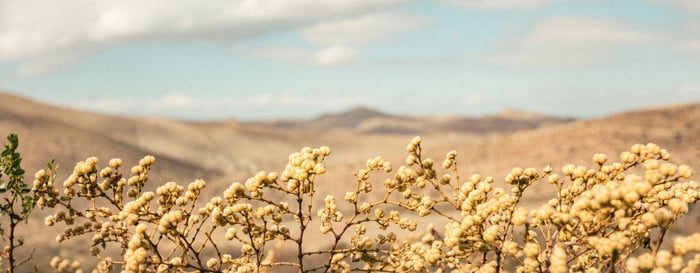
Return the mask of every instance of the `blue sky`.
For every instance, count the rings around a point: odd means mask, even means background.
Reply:
[[[144,115],[196,120],[235,118],[244,120],[289,117],[311,117],[327,112],[335,112],[358,106],[366,106],[390,113],[420,115],[486,115],[513,108],[563,116],[591,118],[642,107],[700,101],[700,1],[690,0],[465,0],[419,1],[397,0],[275,0],[213,1],[173,0],[168,1],[104,0],[48,0],[40,1],[0,0],[0,90],[63,106],[111,114]]]

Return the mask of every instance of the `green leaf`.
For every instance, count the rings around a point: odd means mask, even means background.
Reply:
[[[15,150],[18,145],[18,138],[17,134],[12,133],[10,134],[9,134],[7,138],[10,143],[11,150]]]

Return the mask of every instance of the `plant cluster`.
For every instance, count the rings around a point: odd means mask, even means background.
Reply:
[[[259,172],[244,183],[233,183],[220,195],[204,201],[202,193],[207,183],[197,179],[185,187],[170,181],[150,192],[146,186],[155,157],[147,156],[125,173],[120,159],[112,159],[102,168],[94,156],[77,163],[71,175],[60,185],[56,184],[56,170],[52,165],[36,173],[30,198],[39,207],[54,212],[45,219],[45,225],[65,225],[66,229],[55,238],[58,242],[91,236],[90,250],[100,263],[93,272],[184,272],[480,272],[685,272],[697,272],[700,264],[700,233],[675,238],[668,250],[661,247],[672,224],[689,211],[698,198],[700,185],[688,180],[693,173],[689,166],[670,163],[670,153],[654,144],[634,145],[611,163],[605,154],[594,154],[592,167],[565,164],[558,173],[548,166],[541,169],[515,167],[504,178],[506,187],[499,187],[494,177],[474,174],[465,179],[459,177],[457,152],[449,151],[440,165],[423,155],[421,137],[414,137],[406,148],[408,156],[398,169],[380,156],[367,160],[366,166],[355,173],[354,190],[339,195],[315,196],[318,180],[327,171],[324,161],[331,153],[329,147],[305,148],[289,156],[289,162],[282,172]],[[521,202],[533,183],[548,183],[557,195],[539,206],[527,206]],[[79,272],[79,264],[56,257],[51,264],[56,272]],[[326,238],[324,244],[307,239],[312,235]]]
[[[30,188],[24,181],[24,171],[21,166],[22,157],[16,150],[19,144],[18,137],[16,134],[11,134],[6,137],[9,143],[4,145],[4,149],[0,155],[0,220],[0,235],[3,241],[7,242],[0,252],[0,257],[7,260],[6,269],[11,273],[31,260],[32,256],[21,258],[17,257],[16,253],[18,248],[24,245],[24,238],[18,235],[18,231],[21,227],[21,225],[27,222],[34,207],[35,200]],[[2,179],[3,175],[6,176],[7,181]]]

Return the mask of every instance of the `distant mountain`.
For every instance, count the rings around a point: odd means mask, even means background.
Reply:
[[[284,166],[288,154],[304,146],[328,145],[339,151],[353,154],[341,160],[346,168],[355,169],[356,157],[375,156],[379,147],[392,151],[391,145],[403,146],[414,135],[421,135],[438,143],[445,149],[453,149],[458,146],[466,150],[465,161],[480,163],[479,170],[496,171],[511,167],[518,162],[546,163],[578,158],[587,159],[593,151],[617,153],[635,143],[653,142],[680,152],[675,158],[696,160],[700,155],[700,123],[700,104],[686,104],[631,111],[593,120],[575,120],[513,110],[508,110],[492,116],[479,117],[447,116],[419,117],[393,115],[367,108],[357,108],[346,111],[326,114],[309,120],[287,120],[260,122],[238,122],[229,120],[213,122],[189,122],[158,118],[109,116],[53,106],[0,92],[0,135],[14,132],[20,134],[20,151],[24,156],[28,171],[32,172],[44,166],[47,161],[54,158],[61,164],[62,173],[67,176],[75,162],[93,155],[98,156],[104,163],[112,157],[123,157],[125,164],[135,164],[143,155],[154,154],[158,160],[154,175],[159,180],[187,181],[197,178],[226,181],[244,178],[260,170],[278,170]]]
[[[529,111],[522,110],[516,109],[503,109],[494,116],[505,119],[528,120],[536,120],[541,119],[552,118],[549,116]]]
[[[481,134],[511,132],[570,122],[575,119],[553,117],[530,112],[511,110],[503,111],[493,116],[478,117],[450,116],[426,116],[422,117],[391,115],[372,109],[364,107],[358,107],[346,111],[322,115],[316,118],[310,119],[259,121],[248,123],[267,127],[321,131],[336,130],[345,130],[358,133],[387,134],[419,134],[442,131],[447,132],[465,132],[477,134]]]
[[[265,126],[266,127],[279,128],[313,130],[350,129],[357,127],[364,121],[377,118],[389,117],[391,116],[372,109],[364,107],[358,107],[343,112],[322,114],[321,116],[310,119],[280,119],[256,121],[249,122],[248,124]]]
[[[344,112],[327,114],[324,114],[317,118],[312,120],[312,122],[323,128],[333,129],[334,128],[354,128],[368,120],[382,118],[393,118],[389,115],[366,107],[357,107]]]

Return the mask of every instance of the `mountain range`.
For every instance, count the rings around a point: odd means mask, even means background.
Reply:
[[[678,154],[677,158],[695,161],[700,155],[700,127],[696,121],[700,119],[700,104],[687,104],[636,110],[594,119],[560,118],[513,110],[502,111],[496,115],[480,117],[446,116],[407,116],[391,115],[367,108],[356,108],[342,112],[325,114],[311,119],[288,119],[242,122],[231,120],[197,122],[148,117],[127,117],[111,116],[55,106],[0,92],[0,131],[4,134],[14,132],[20,134],[21,152],[27,155],[25,161],[31,169],[40,168],[53,157],[68,171],[73,163],[94,155],[106,161],[111,157],[122,157],[125,162],[137,162],[139,158],[147,154],[156,155],[164,179],[181,181],[201,177],[212,179],[227,178],[241,179],[262,169],[279,169],[284,166],[288,154],[306,146],[327,145],[338,151],[332,158],[349,166],[358,164],[379,153],[400,158],[405,144],[415,135],[423,135],[430,152],[443,153],[452,149],[461,150],[471,166],[469,171],[485,171],[502,173],[514,164],[548,164],[584,158],[583,164],[595,152],[617,153],[636,143],[655,142]]]
[[[296,129],[322,131],[344,130],[367,134],[423,134],[429,132],[442,131],[459,132],[479,134],[511,132],[536,128],[573,121],[573,118],[561,118],[529,112],[514,110],[505,110],[495,115],[480,117],[467,117],[454,115],[436,116],[403,116],[387,114],[376,110],[364,107],[359,107],[336,113],[324,114],[314,119],[284,119],[250,122],[250,124],[283,129]]]

